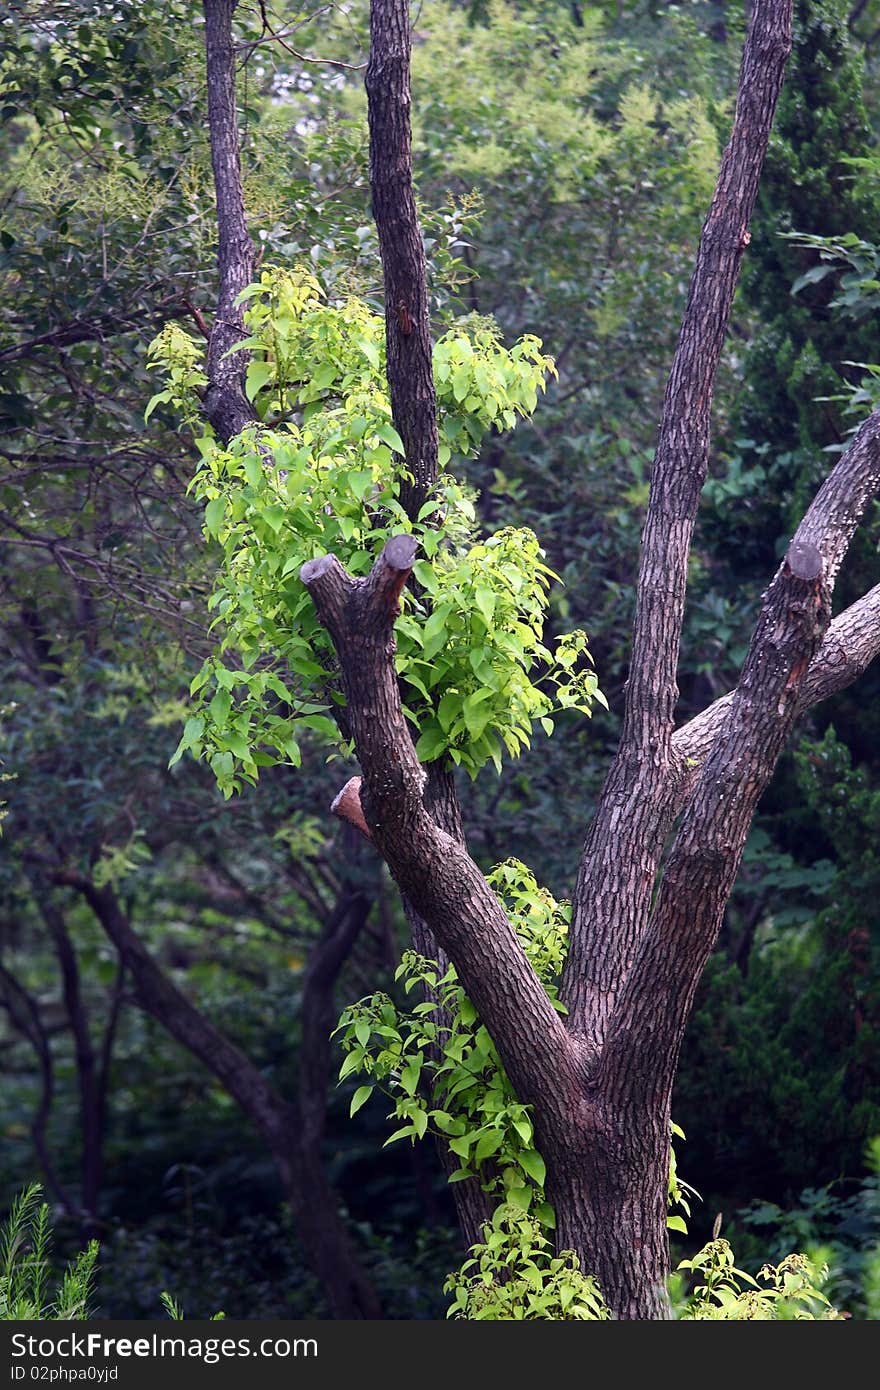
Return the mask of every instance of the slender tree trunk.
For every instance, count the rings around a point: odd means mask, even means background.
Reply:
[[[73,1041],[80,1100],[81,1166],[81,1206],[87,1235],[95,1235],[103,1168],[104,1116],[94,1051],[91,1040],[88,1017],[82,997],[78,964],[75,951],[62,914],[49,898],[49,888],[45,885],[35,885],[35,891],[41,911],[50,933],[61,972],[63,998]]]
[[[276,1092],[258,1069],[167,977],[133,929],[110,886],[99,888],[90,880],[77,875],[61,873],[57,880],[79,889],[117,949],[144,1008],[218,1079],[263,1137],[276,1162],[282,1185],[302,1242],[304,1254],[323,1287],[335,1317],[346,1319],[374,1318],[382,1316],[378,1299],[354,1252],[325,1173],[307,1137],[304,1145],[297,1108]]]

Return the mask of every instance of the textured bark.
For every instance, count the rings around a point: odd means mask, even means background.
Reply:
[[[100,1082],[100,1076],[91,1040],[88,1017],[81,994],[79,970],[75,951],[62,914],[50,900],[44,889],[37,894],[42,915],[49,931],[60,967],[64,1004],[73,1041],[79,1094],[81,1142],[81,1205],[88,1235],[94,1235],[94,1222],[97,1215],[103,1168],[104,1118],[104,1097]]]
[[[371,45],[366,77],[370,138],[370,176],[373,213],[378,233],[385,289],[387,369],[393,418],[404,446],[406,466],[411,476],[401,487],[400,499],[409,516],[415,518],[437,476],[438,438],[424,248],[412,184],[410,112],[410,29],[408,0],[371,0]]]
[[[438,476],[438,433],[425,254],[412,180],[409,5],[406,0],[371,0],[371,52],[365,82],[368,99],[372,209],[378,235],[385,293],[386,365],[393,419],[404,446],[407,475],[401,482],[400,501],[411,520],[415,521]],[[451,771],[439,762],[428,767],[425,803],[438,826],[464,846],[463,821]],[[451,1189],[466,1247],[480,1239],[481,1227],[492,1212],[477,1182],[457,1183]],[[447,963],[445,953],[412,902],[403,898],[415,950],[427,958],[437,960],[443,972]],[[445,1172],[454,1172],[461,1164],[442,1139],[437,1144]]]
[[[238,0],[204,0],[208,120],[217,212],[219,289],[215,315],[209,338],[207,373],[209,380],[203,402],[204,413],[224,443],[255,422],[257,416],[243,390],[248,355],[244,352],[228,354],[245,335],[242,310],[235,299],[253,280],[253,246],[247,228],[243,196],[235,92],[235,52],[232,33],[232,17]]]
[[[372,837],[406,899],[455,963],[461,982],[495,1039],[506,1068],[522,1100],[534,1102],[541,1096],[544,1120],[565,1127],[579,1072],[577,1051],[527,959],[495,895],[461,843],[439,827],[422,800],[428,776],[417,760],[403,713],[394,664],[393,626],[398,600],[415,558],[416,543],[410,535],[391,537],[367,579],[353,580],[333,555],[307,562],[300,573],[314,600],[317,614],[332,636],[339,657],[342,685],[363,775],[361,802]],[[533,1037],[542,1037],[541,1050],[534,1049]],[[567,1082],[572,1096],[562,1095]],[[548,1093],[558,1094],[558,1107]]]
[[[681,330],[666,391],[642,546],[632,653],[621,741],[584,850],[573,905],[572,939],[562,990],[573,1026],[600,1047],[608,1020],[647,919],[677,771],[671,750],[677,692],[676,676],[691,537],[708,461],[710,413],[716,374],[778,96],[791,43],[791,0],[764,0],[756,5],[744,49],[732,135],[724,152],[712,204],[703,228]],[[627,852],[621,853],[621,827],[626,826]]]
[[[460,827],[444,828],[438,775],[419,765],[402,711],[394,665],[395,605],[415,556],[412,537],[393,537],[367,579],[353,580],[332,555],[310,562],[301,573],[336,649],[352,735],[362,768],[358,811],[403,893],[416,930],[430,932],[450,959],[492,1037],[520,1099],[533,1106],[537,1142],[547,1163],[547,1193],[557,1212],[558,1248],[571,1248],[598,1281],[618,1318],[666,1318],[667,1210],[670,1101],[677,1058],[697,984],[715,939],[755,807],[799,712],[851,681],[879,650],[877,589],[828,626],[833,581],[867,501],[877,489],[880,417],[869,419],[819,491],[765,596],[737,689],[676,733],[676,677],[690,542],[707,465],[712,392],[771,123],[790,46],[791,0],[756,0],[744,51],[733,129],[702,238],[665,399],[642,546],[632,660],[621,739],[583,855],[563,991],[567,1021],[553,1011],[496,900],[467,853]],[[369,84],[374,192],[387,278],[399,273],[394,236],[405,243],[413,226],[408,169],[408,72],[401,53],[406,10],[374,0]],[[418,366],[390,349],[388,369],[414,384]],[[659,860],[678,816],[680,823],[658,885]],[[407,456],[421,460],[425,429]],[[386,205],[398,198],[397,224]]]
[[[702,236],[687,307],[667,389],[643,542],[632,664],[620,751],[610,774],[581,873],[563,996],[571,1012],[567,1029],[553,1011],[459,838],[444,833],[426,809],[427,777],[415,757],[402,713],[393,663],[393,622],[397,597],[414,558],[414,543],[404,536],[391,541],[367,580],[353,581],[332,556],[308,564],[301,573],[339,657],[349,719],[363,773],[359,800],[369,831],[411,906],[447,952],[494,1039],[519,1097],[535,1106],[536,1131],[548,1166],[548,1192],[557,1207],[560,1244],[573,1247],[598,1278],[620,1317],[663,1316],[668,1255],[665,1223],[670,1081],[687,1012],[694,962],[713,935],[755,801],[798,708],[801,686],[827,620],[831,560],[808,533],[798,537],[767,601],[740,689],[703,771],[689,823],[713,807],[716,819],[705,842],[683,828],[675,851],[707,893],[699,947],[682,953],[659,1012],[639,990],[642,970],[627,975],[646,930],[659,857],[685,777],[686,759],[673,748],[676,675],[690,540],[707,465],[712,391],[790,40],[788,0],[766,0],[755,9],[744,52],[734,125]],[[372,0],[369,78],[373,199],[385,271],[389,384],[416,486],[436,435],[433,421],[400,411],[400,389],[428,409],[419,388],[431,365],[427,325],[422,347],[411,305],[395,324],[399,285],[418,281],[417,225],[409,168],[407,7],[396,0]],[[747,747],[753,766],[733,810],[727,786],[728,752]],[[672,876],[669,899],[683,914],[694,888]],[[677,927],[658,912],[648,937],[675,937]],[[649,1046],[664,1018],[662,1059]]]

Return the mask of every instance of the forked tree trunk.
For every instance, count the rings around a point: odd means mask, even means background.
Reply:
[[[853,681],[880,649],[880,586],[828,625],[834,580],[861,513],[880,482],[880,413],[867,421],[816,496],[766,593],[737,689],[682,728],[675,728],[676,678],[690,543],[707,465],[714,382],[790,42],[791,0],[756,0],[743,53],[733,128],[703,232],[663,409],[642,546],[632,657],[620,745],[589,831],[577,880],[569,953],[561,986],[565,1018],[551,1006],[497,899],[467,851],[454,794],[438,772],[420,765],[403,711],[394,660],[394,620],[417,553],[412,536],[392,536],[368,577],[354,580],[332,554],[307,562],[300,574],[335,645],[349,728],[363,772],[358,787],[347,789],[347,817],[367,832],[398,884],[419,938],[446,954],[492,1036],[519,1100],[531,1106],[561,1249],[573,1249],[621,1319],[667,1317],[668,1244],[666,1231],[670,1099],[682,1039],[700,977],[713,947],[756,804],[799,712]],[[385,276],[387,357],[391,403],[409,469],[401,491],[411,519],[437,477],[437,430],[424,259],[412,186],[408,0],[371,0],[371,56],[367,72],[373,201]],[[224,438],[252,417],[240,389],[244,354],[224,355],[242,331],[233,300],[249,267],[237,176],[229,31],[232,0],[206,0],[212,142],[220,221],[221,304],[210,347],[206,409]],[[463,1223],[471,1235],[476,1214],[462,1211]]]
[[[707,464],[714,383],[790,42],[791,0],[757,0],[745,44],[733,128],[701,239],[685,315],[667,389],[643,537],[632,659],[621,740],[587,839],[578,879],[569,954],[562,983],[565,1021],[552,1009],[493,894],[463,845],[432,810],[429,770],[419,766],[404,716],[393,661],[393,623],[416,553],[412,537],[392,537],[368,578],[354,581],[332,555],[310,561],[300,574],[337,649],[349,723],[362,769],[359,813],[408,902],[451,960],[491,1034],[519,1098],[531,1106],[557,1220],[557,1247],[575,1251],[619,1318],[656,1319],[669,1316],[667,1215],[670,1101],[679,1052],[697,985],[714,944],[756,805],[799,711],[849,682],[878,651],[880,594],[874,590],[828,628],[832,585],[854,529],[880,478],[880,416],[870,418],[816,497],[767,592],[737,689],[683,729],[675,729],[676,677],[691,537]],[[386,277],[389,379],[394,410],[413,480],[424,490],[432,480],[424,464],[436,442],[436,403],[426,412],[424,291],[407,293],[418,315],[400,317],[400,281],[413,267],[407,0],[372,0],[368,75],[374,204]]]

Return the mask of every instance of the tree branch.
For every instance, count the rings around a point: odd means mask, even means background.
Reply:
[[[758,800],[767,784],[800,708],[805,677],[830,619],[830,591],[819,549],[804,538],[800,527],[767,593],[726,721],[708,757],[666,863],[655,907],[612,1016],[601,1066],[603,1085],[619,1095],[669,1102],[681,1042],[699,980],[715,942]]]
[[[830,625],[819,649],[809,666],[800,694],[798,714],[833,696],[853,683],[880,653],[880,584],[835,617]],[[674,808],[674,815],[678,814],[687,802],[697,780],[701,766],[717,740],[731,709],[735,692],[730,692],[717,700],[676,731],[673,740],[673,751],[688,764],[680,804]]]
[[[493,1038],[519,1097],[527,1103],[541,1099],[544,1117],[553,1117],[556,1096],[560,1124],[570,1123],[569,1097],[580,1091],[581,1059],[524,953],[498,901],[461,842],[441,829],[423,802],[427,776],[415,753],[402,708],[394,662],[393,624],[398,597],[415,557],[416,544],[411,536],[392,536],[366,579],[354,580],[333,555],[305,563],[300,574],[335,645],[351,728],[362,770],[361,806],[373,840],[410,906],[418,913],[455,964],[463,986]],[[541,1049],[534,1048],[534,1037],[542,1038]]]
[[[183,1046],[218,1079],[265,1140],[277,1164],[307,1258],[324,1286],[336,1315],[343,1318],[371,1318],[380,1316],[376,1293],[358,1263],[325,1177],[315,1186],[313,1169],[305,1163],[297,1112],[292,1105],[271,1086],[259,1069],[173,984],[137,935],[111,887],[97,887],[92,880],[74,872],[60,871],[55,881],[76,888],[83,896],[120,954],[121,962],[132,977],[142,1006]]]
[[[562,997],[570,1012],[570,1026],[600,1046],[620,980],[625,977],[647,919],[677,771],[672,754],[677,668],[690,543],[708,458],[710,415],[714,384],[774,113],[791,44],[791,0],[756,0],[742,59],[733,129],[722,159],[712,204],[703,228],[683,321],[666,391],[643,536],[632,653],[621,741],[584,848],[575,895],[570,951],[563,978]],[[633,853],[620,854],[620,827],[624,824]]]
[[[230,352],[246,334],[241,306],[235,300],[253,279],[253,246],[247,229],[241,173],[235,87],[235,49],[232,36],[232,18],[237,0],[204,0],[208,119],[217,212],[219,289],[216,312],[209,339],[207,372],[209,380],[203,403],[206,416],[224,443],[239,433],[258,418],[244,392],[246,353]]]
[[[371,46],[366,76],[370,138],[370,174],[373,214],[377,229],[384,276],[387,374],[394,422],[404,446],[406,466],[412,478],[401,486],[400,499],[409,516],[414,520],[438,474],[437,407],[433,376],[425,254],[412,183],[410,112],[410,32],[408,0],[371,0],[370,15]]]

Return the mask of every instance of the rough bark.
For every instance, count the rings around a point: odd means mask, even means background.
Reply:
[[[438,476],[438,427],[425,253],[412,179],[409,5],[406,0],[371,0],[371,49],[365,82],[368,101],[372,209],[379,242],[385,295],[386,368],[393,419],[404,446],[406,474],[401,481],[399,499],[411,521],[415,521]],[[462,816],[451,770],[440,761],[426,768],[425,804],[439,827],[465,846]],[[478,1182],[455,1183],[452,1194],[466,1247],[480,1239],[482,1226],[492,1211]],[[415,950],[446,969],[446,955],[412,902],[403,898]],[[445,1171],[450,1174],[461,1165],[441,1137],[437,1147]],[[445,1019],[439,1013],[435,1019],[442,1028]]]
[[[712,393],[770,129],[790,46],[789,0],[765,0],[755,6],[744,50],[734,123],[705,225],[664,405],[642,547],[632,661],[621,741],[583,857],[563,997],[570,1010],[567,1028],[551,1010],[496,903],[458,838],[444,833],[427,809],[427,772],[418,765],[403,717],[393,665],[393,622],[399,595],[415,556],[411,538],[394,537],[366,580],[354,581],[331,555],[307,564],[301,573],[337,651],[351,729],[363,772],[359,813],[407,899],[451,959],[488,1028],[520,1098],[533,1104],[562,1246],[572,1246],[598,1278],[619,1317],[663,1317],[668,1256],[665,1221],[671,1083],[693,991],[718,927],[754,807],[808,689],[805,683],[828,620],[832,581],[868,492],[858,446],[809,513],[768,593],[737,693],[712,721],[714,740],[694,777],[675,739],[676,676],[691,536],[707,467]],[[410,177],[407,7],[398,0],[372,0],[369,78],[373,198],[386,282],[389,381],[393,402],[408,389],[407,414],[394,407],[416,486],[436,428],[411,408],[426,404],[416,386],[430,366],[430,341],[410,309],[395,323],[399,286],[418,284],[417,224]],[[686,792],[691,795],[653,915],[651,909],[660,854]]]
[[[248,354],[231,350],[246,336],[241,308],[235,300],[253,279],[253,247],[246,223],[241,173],[235,90],[235,51],[232,32],[232,17],[238,0],[204,0],[208,121],[217,212],[219,289],[215,314],[209,337],[207,372],[209,382],[203,401],[204,413],[224,443],[255,422],[257,416],[243,390]]]
[[[439,827],[423,802],[427,774],[416,757],[402,708],[394,663],[393,625],[400,595],[415,559],[416,541],[409,535],[391,537],[367,578],[354,580],[333,555],[309,561],[302,567],[301,578],[312,595],[318,616],[332,637],[339,659],[342,685],[363,776],[360,801],[372,838],[403,894],[456,965],[461,982],[496,1041],[505,1066],[520,1097],[527,1102],[541,1100],[544,1117],[551,1111],[563,1127],[568,1109],[562,1098],[557,1109],[547,1095],[568,1079],[573,1085],[580,1064],[575,1048],[524,953],[498,901],[462,844]],[[543,1039],[540,1051],[532,1046],[535,1035]]]
[[[371,45],[366,77],[370,139],[370,176],[373,213],[378,235],[384,277],[387,373],[394,421],[403,442],[409,478],[401,486],[400,499],[407,513],[415,519],[437,476],[438,436],[424,248],[412,183],[410,109],[410,29],[408,0],[371,0]]]
[[[599,1048],[619,989],[633,958],[649,910],[676,772],[671,750],[677,692],[676,676],[691,537],[708,462],[710,415],[715,379],[774,113],[791,44],[791,0],[763,0],[755,6],[743,54],[733,128],[721,165],[713,199],[702,233],[679,338],[667,386],[642,543],[631,660],[621,741],[584,848],[573,905],[572,939],[561,991],[574,1027]],[[626,826],[626,849],[622,854],[621,828]]]
[[[332,555],[310,562],[300,572],[337,652],[348,718],[362,770],[358,811],[413,911],[450,958],[492,1037],[520,1099],[533,1106],[537,1140],[547,1163],[547,1192],[557,1211],[558,1247],[575,1249],[621,1319],[665,1318],[668,1251],[666,1228],[670,1100],[678,1053],[698,980],[714,943],[754,810],[799,711],[852,680],[878,650],[876,590],[828,625],[834,580],[860,515],[878,483],[878,418],[868,421],[818,493],[766,594],[737,689],[676,734],[676,679],[690,542],[707,465],[712,392],[767,142],[790,45],[791,0],[756,0],[745,45],[733,128],[705,225],[664,404],[642,547],[632,658],[621,740],[582,858],[563,994],[569,1018],[556,1014],[458,832],[449,833],[432,807],[432,783],[416,758],[401,706],[394,666],[393,623],[416,550],[411,536],[392,537],[367,579],[354,580]],[[408,166],[408,77],[402,52],[407,12],[396,1],[374,0],[369,83],[375,208],[386,226],[385,275],[396,275],[394,235],[405,242],[412,228]],[[389,374],[403,373],[397,389],[419,373],[389,342]],[[659,860],[677,817],[682,817],[658,888]],[[401,203],[398,225],[387,211],[392,196]]]

